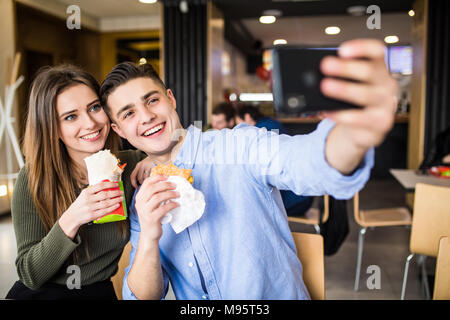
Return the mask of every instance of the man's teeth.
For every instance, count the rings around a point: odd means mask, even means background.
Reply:
[[[162,129],[163,128],[163,124],[159,125],[150,129],[145,132],[144,131],[144,136],[148,136]]]
[[[100,130],[96,132],[88,135],[86,135],[80,138],[87,140],[92,139],[99,135],[100,131]]]

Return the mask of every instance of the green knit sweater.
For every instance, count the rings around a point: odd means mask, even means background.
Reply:
[[[124,237],[121,233],[116,223],[96,224],[84,225],[82,235],[87,239],[82,239],[78,233],[73,241],[65,235],[57,221],[47,234],[38,214],[29,189],[26,171],[23,167],[20,172],[14,188],[11,211],[16,238],[18,253],[16,260],[17,272],[21,281],[28,287],[32,289],[37,289],[47,282],[65,285],[68,279],[74,272],[67,267],[74,263],[71,255],[78,246],[76,264],[80,269],[81,286],[109,279],[117,272],[119,260],[124,247],[129,240],[129,227]],[[122,176],[127,204],[130,205],[134,190],[130,180],[130,175],[136,164],[146,156],[141,151],[121,151],[117,157],[123,162],[127,163]],[[89,260],[82,244],[83,240],[87,241],[88,246]]]

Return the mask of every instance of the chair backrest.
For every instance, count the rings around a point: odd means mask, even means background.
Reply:
[[[117,298],[122,301],[122,295],[123,279],[125,275],[125,270],[126,268],[129,264],[129,257],[131,250],[131,244],[129,241],[126,246],[125,246],[121,257],[118,264],[118,270],[116,274],[111,278]]]
[[[361,225],[362,223],[360,216],[359,203],[359,192],[358,192],[354,195],[353,202],[353,206],[354,218],[357,223],[357,224]]]
[[[324,249],[323,238],[320,234],[315,234],[292,232],[297,251],[297,255],[302,264],[303,270],[303,280],[310,294],[312,300],[325,300],[325,282],[324,259]]]
[[[324,195],[324,212],[322,218],[322,223],[324,223],[328,220],[329,216],[329,195]]]
[[[320,224],[319,219],[320,215],[319,208],[310,208],[307,213],[303,216],[288,216],[288,221],[292,222],[309,224],[311,225],[316,224]],[[329,195],[325,195],[323,196],[324,204],[324,211],[322,217],[322,223],[324,223],[328,220],[329,216]],[[308,216],[308,212],[312,211],[312,217]]]
[[[434,289],[433,300],[450,300],[450,237],[442,237],[439,244],[439,248],[436,265]]]
[[[421,254],[429,256],[436,257],[438,252],[440,237],[450,236],[450,188],[417,183],[415,188],[414,207],[412,222],[412,227],[410,239],[410,249],[412,253]]]

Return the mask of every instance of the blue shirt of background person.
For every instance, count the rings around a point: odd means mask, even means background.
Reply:
[[[277,129],[279,134],[288,134],[288,132],[284,126],[278,121],[270,117],[263,116],[258,108],[250,105],[244,105],[237,110],[236,117],[236,124],[244,122],[259,128],[265,128],[269,131]],[[313,201],[313,197],[303,196],[296,195],[294,192],[287,190],[280,190],[281,196],[288,216],[295,216],[304,215],[311,206]]]

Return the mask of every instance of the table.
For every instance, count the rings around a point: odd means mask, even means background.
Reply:
[[[431,175],[426,175],[418,174],[416,170],[402,169],[389,169],[390,173],[396,178],[407,192],[414,192],[416,183],[421,183],[438,186],[450,187],[450,179],[441,178]]]

